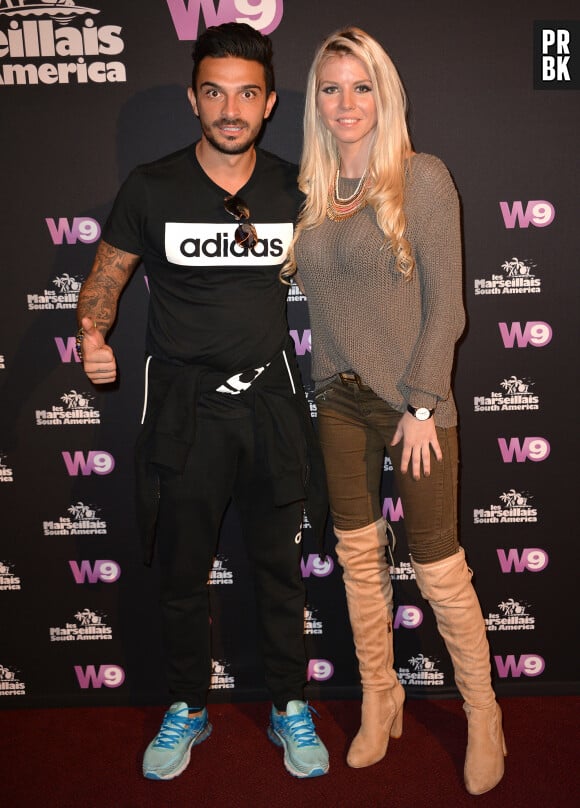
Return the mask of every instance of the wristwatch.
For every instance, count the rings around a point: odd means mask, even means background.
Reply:
[[[435,411],[434,409],[429,409],[425,407],[416,408],[409,405],[407,407],[407,411],[412,415],[419,421],[425,421],[432,417]]]

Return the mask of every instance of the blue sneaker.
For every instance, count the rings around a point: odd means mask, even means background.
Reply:
[[[317,735],[310,713],[314,710],[305,701],[293,700],[288,703],[286,713],[282,714],[272,707],[270,724],[268,728],[268,736],[273,743],[284,748],[284,766],[293,775],[300,778],[307,778],[320,776],[326,774],[329,769],[329,758],[327,749]]]
[[[175,702],[165,714],[159,732],[148,746],[145,752],[143,762],[143,773],[146,778],[157,780],[167,780],[175,778],[184,771],[190,761],[191,747],[200,743],[207,739],[211,733],[212,727],[208,720],[207,708],[199,717],[188,718],[188,705],[183,702]]]

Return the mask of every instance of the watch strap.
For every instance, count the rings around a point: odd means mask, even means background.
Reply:
[[[416,408],[409,404],[407,406],[407,411],[412,415],[420,420],[427,420],[433,416],[435,409],[431,409],[424,407],[418,407]],[[422,418],[418,418],[417,413],[420,410],[425,411],[429,413],[427,417]]]

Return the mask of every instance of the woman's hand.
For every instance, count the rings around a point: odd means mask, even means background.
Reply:
[[[418,481],[421,476],[421,464],[424,476],[428,477],[430,473],[431,455],[430,450],[432,449],[438,461],[442,461],[442,453],[438,440],[434,421],[432,417],[425,421],[417,420],[410,412],[405,412],[398,423],[391,445],[396,445],[402,440],[401,472],[406,473],[410,464],[413,478]]]

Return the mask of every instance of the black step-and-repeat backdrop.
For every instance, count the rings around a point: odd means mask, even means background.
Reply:
[[[87,5],[69,0],[0,0],[1,232],[0,401],[0,707],[166,703],[156,598],[157,571],[142,565],[132,503],[132,450],[142,407],[142,362],[147,286],[141,269],[123,294],[118,322],[110,337],[120,364],[120,383],[112,391],[93,388],[83,374],[74,351],[76,300],[118,185],[133,166],[183,146],[197,137],[198,129],[186,99],[192,41],[207,25],[238,19],[271,35],[275,47],[279,103],[261,145],[297,162],[300,153],[303,94],[308,66],[320,39],[340,25],[355,23],[380,39],[397,64],[410,97],[410,121],[416,150],[439,154],[454,175],[462,200],[465,249],[465,298],[470,324],[459,348],[455,384],[461,419],[461,529],[489,632],[494,677],[499,694],[577,693],[575,573],[578,560],[576,462],[578,455],[578,168],[580,21],[574,0],[545,2],[507,0],[482,3],[372,0],[286,0],[96,0]],[[209,581],[213,612],[213,699],[224,700],[266,698],[254,635],[244,627],[253,620],[252,585],[234,510],[226,514],[222,538]],[[394,556],[396,669],[411,696],[454,693],[451,667],[429,609],[416,588],[404,535],[405,515],[385,461],[384,512],[398,537]],[[321,563],[307,525],[303,570],[308,596],[304,627],[309,656],[309,697],[354,697],[358,680],[340,573],[329,529],[330,557]],[[307,303],[293,287],[287,312],[314,418]]]

